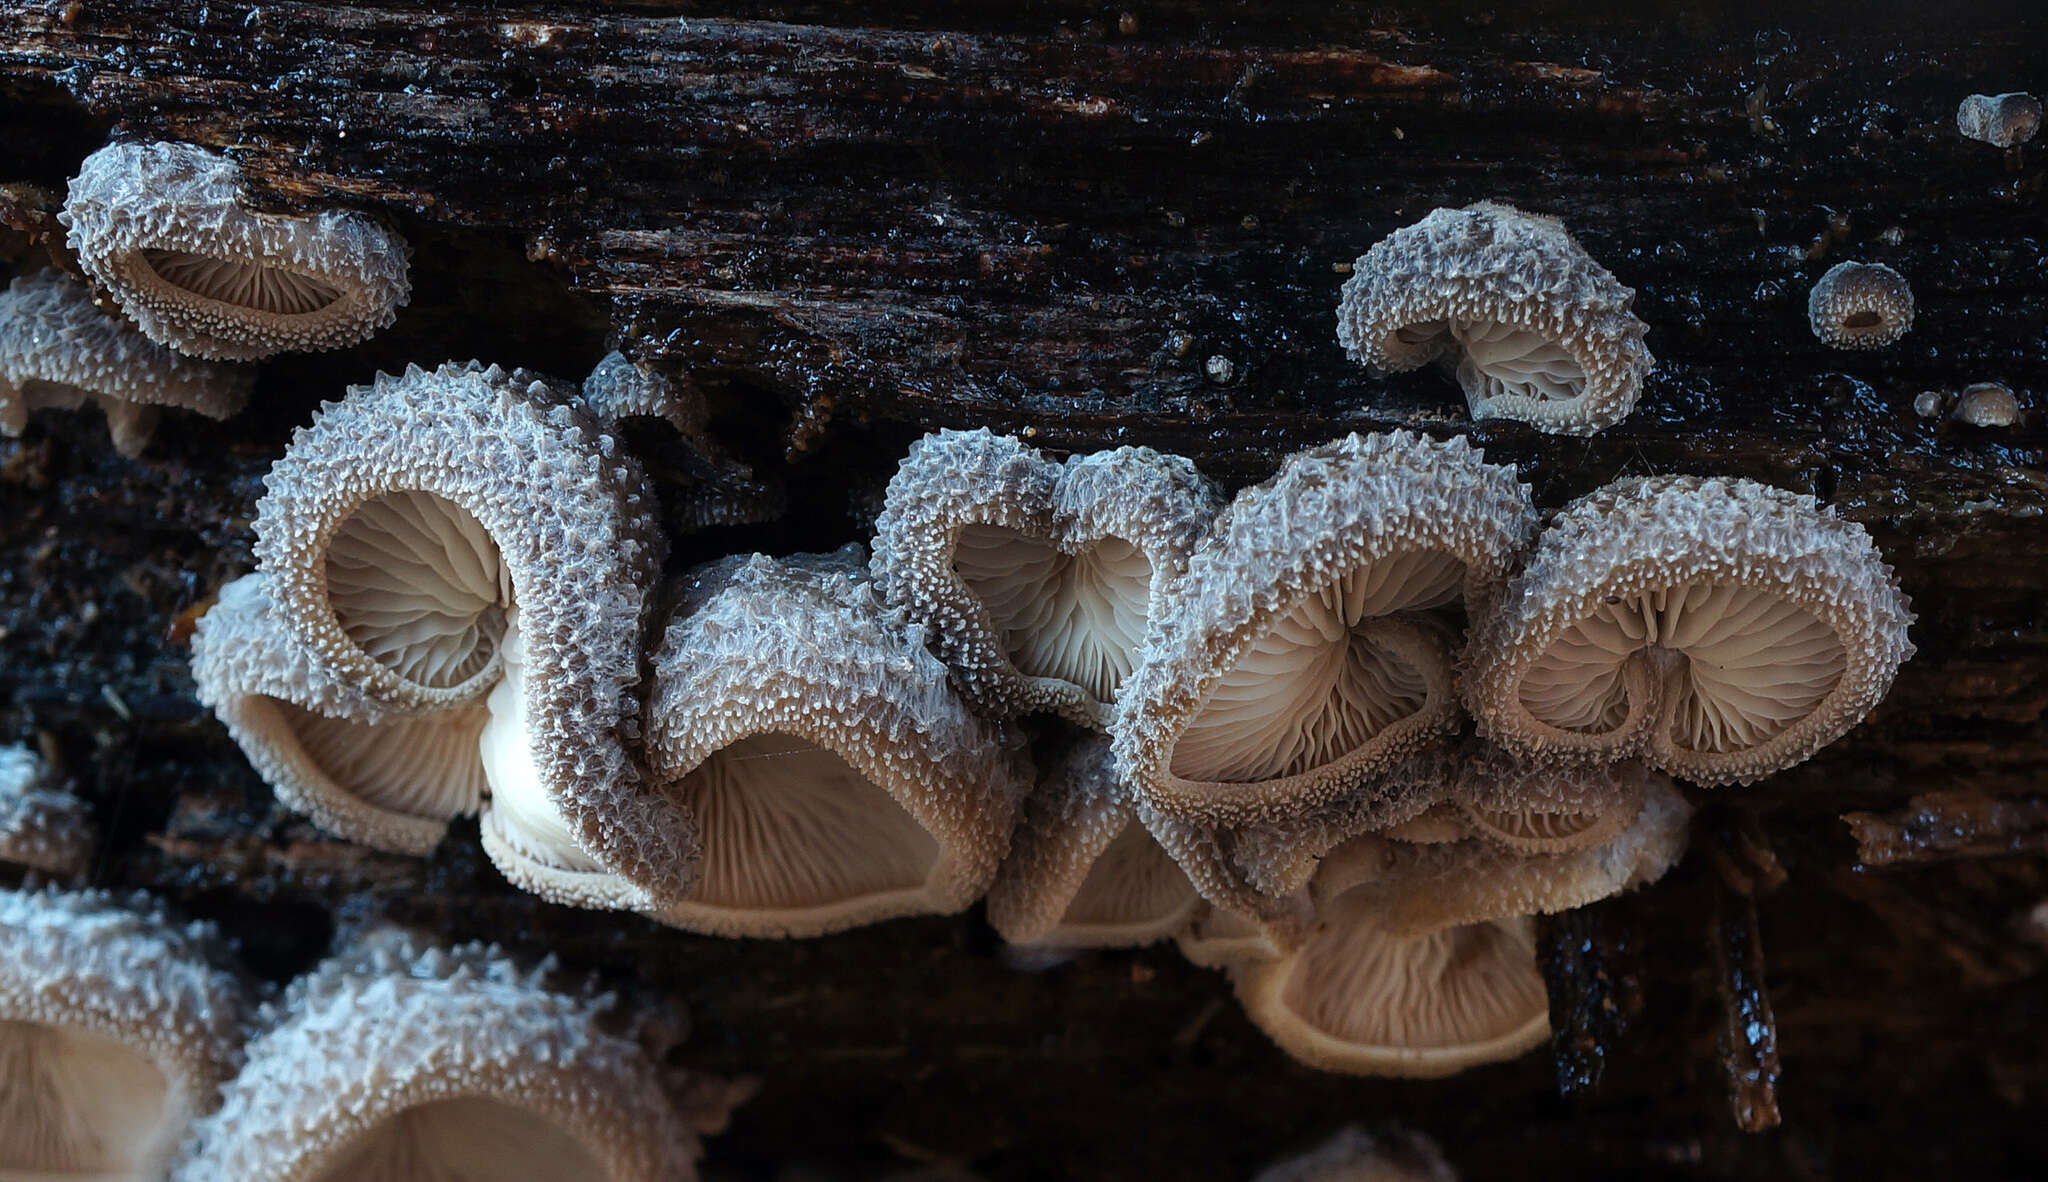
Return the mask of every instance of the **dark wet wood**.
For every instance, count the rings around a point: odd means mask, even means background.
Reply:
[[[1860,811],[1845,814],[1843,819],[1857,843],[1857,862],[1865,868],[2006,855],[2048,853],[2048,797],[1998,797],[1971,790],[1955,790],[1915,795],[1904,809],[1884,814]]]

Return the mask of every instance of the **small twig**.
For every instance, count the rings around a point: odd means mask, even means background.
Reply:
[[[1745,1132],[1760,1132],[1777,1126],[1782,1121],[1778,1106],[1779,1058],[1775,1018],[1768,996],[1754,899],[1732,890],[1717,890],[1710,936],[1715,963],[1717,989],[1723,1009],[1723,1023],[1718,1042],[1722,1064],[1729,1080],[1731,1105],[1737,1126]]]
[[[1906,808],[1886,814],[1853,811],[1842,816],[1858,844],[1858,869],[1909,864],[1923,864],[2017,854],[2048,852],[2048,799],[2037,797],[1994,797],[1971,789],[1925,793],[1911,798]]]

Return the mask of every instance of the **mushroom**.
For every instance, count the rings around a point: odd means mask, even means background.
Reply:
[[[1654,768],[1703,784],[1747,783],[1800,762],[1856,725],[1885,694],[1900,664],[1911,656],[1909,603],[1865,531],[1802,496],[1743,479],[1663,477],[1620,481],[1575,502],[1557,516],[1497,609],[1473,629],[1464,658],[1466,699],[1484,734],[1515,755],[1543,761],[1604,761],[1638,756]]]
[[[1983,428],[2000,428],[2014,426],[2021,417],[2020,402],[2011,389],[1999,383],[1985,382],[1967,385],[1958,397],[1953,413],[1957,420],[1971,426]]]
[[[835,553],[776,560],[757,555],[731,557],[694,572],[659,649],[647,729],[648,760],[664,789],[696,823],[702,862],[685,899],[654,914],[665,923],[720,935],[809,936],[897,916],[961,911],[990,886],[1008,846],[1015,813],[1029,781],[1017,745],[1004,730],[971,714],[949,683],[944,666],[924,648],[922,630],[884,612],[856,545]]]
[[[0,861],[71,879],[84,874],[98,840],[89,809],[35,752],[22,745],[0,747]]]
[[[1420,1133],[1396,1129],[1375,1134],[1348,1125],[1310,1152],[1277,1162],[1261,1171],[1252,1182],[1458,1182],[1458,1174],[1448,1165],[1435,1141]]]
[[[989,922],[1011,943],[1051,948],[1110,947],[1141,945],[1172,936],[1184,929],[1199,899],[1191,882],[1140,821],[1116,777],[1106,737],[1078,740],[1033,791],[1010,851],[988,896]]]
[[[1809,324],[1815,336],[1825,344],[1838,349],[1865,350],[1886,347],[1903,337],[1912,326],[1914,315],[1913,297],[1904,275],[1885,265],[1848,261],[1833,266],[1812,288],[1808,301]]]
[[[970,702],[995,717],[1051,710],[1083,726],[1106,727],[1120,688],[1134,667],[1149,624],[1216,510],[1213,489],[1187,460],[1132,446],[1055,462],[1012,438],[983,430],[938,432],[914,443],[888,488],[874,543],[873,574],[887,600],[927,627]]]
[[[293,984],[265,1016],[270,1027],[248,1047],[248,1060],[173,1177],[178,1182],[260,1179],[270,1182],[421,1182],[426,1179],[487,1178],[509,1182],[693,1182],[698,1145],[663,1093],[658,1072],[638,1045],[601,1028],[610,999],[549,988],[546,969],[525,973],[494,946],[467,945],[446,951],[388,931],[327,962]]]
[[[70,185],[61,219],[80,264],[94,281],[111,293],[147,338],[192,356],[221,360],[257,360],[280,352],[332,350],[360,342],[391,323],[409,295],[408,248],[401,238],[366,215],[331,210],[300,216],[254,213],[238,204],[239,169],[231,160],[193,144],[116,142],[89,156]]]
[[[254,379],[248,370],[189,359],[146,338],[125,321],[98,309],[84,283],[56,271],[40,271],[15,279],[0,298],[0,434],[20,436],[29,410],[41,408],[71,409],[90,401],[104,410],[116,450],[125,457],[137,457],[148,443],[162,405],[190,409],[213,419],[224,419],[242,410]]]
[[[1203,825],[1264,823],[1335,799],[1413,751],[1438,741],[1457,724],[1448,637],[1431,609],[1490,599],[1536,523],[1533,509],[1512,468],[1488,464],[1462,438],[1441,442],[1400,431],[1389,435],[1353,436],[1291,456],[1268,482],[1246,490],[1220,515],[1158,620],[1145,658],[1124,690],[1112,729],[1117,757],[1139,800],[1162,815]]]
[[[1480,743],[1465,761],[1454,790],[1457,810],[1471,833],[1494,845],[1521,854],[1556,854],[1607,843],[1638,816],[1650,783],[1664,780],[1637,761],[1563,767],[1521,760]]]
[[[600,421],[616,425],[627,419],[659,418],[673,428],[683,444],[682,469],[701,484],[683,493],[673,507],[683,528],[694,529],[769,521],[786,510],[786,497],[780,485],[761,480],[752,468],[729,457],[708,432],[708,411],[703,397],[694,390],[678,390],[670,379],[653,368],[636,363],[617,350],[606,355],[585,379],[580,390],[583,403]]]
[[[0,891],[0,1178],[30,1180],[70,1178],[133,1182],[157,1178],[196,1117],[211,1109],[239,1054],[242,997],[234,978],[212,967],[209,930],[176,925],[141,895],[125,902],[103,892]]]
[[[565,392],[527,372],[471,363],[378,378],[323,409],[272,468],[255,522],[257,560],[283,631],[318,672],[369,703],[401,714],[479,704],[491,694],[493,715],[507,717],[511,703],[493,690],[514,684],[524,749],[510,751],[486,734],[485,745],[516,760],[574,840],[575,853],[606,872],[553,883],[545,874],[524,883],[558,901],[613,907],[651,906],[675,897],[688,880],[694,843],[686,818],[647,785],[625,742],[639,715],[640,646],[647,592],[665,550],[642,472]],[[514,623],[524,662],[516,679],[507,675]],[[513,796],[513,782],[493,779],[493,794]]]
[[[1647,327],[1629,311],[1634,294],[1587,254],[1557,219],[1486,201],[1462,209],[1441,209],[1381,240],[1355,262],[1337,310],[1338,340],[1353,360],[1381,372],[1405,372],[1442,357],[1452,363],[1475,420],[1509,417],[1553,434],[1591,435],[1628,415],[1655,360],[1642,343]]]
[[[1960,133],[1966,137],[2003,148],[2010,148],[2033,139],[2041,126],[2043,111],[2041,101],[2028,93],[2015,92],[1996,95],[1972,94],[1961,101],[1956,113],[1956,124]]]

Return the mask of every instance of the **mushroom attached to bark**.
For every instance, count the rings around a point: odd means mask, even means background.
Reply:
[[[1971,426],[1986,428],[2000,428],[2013,426],[2021,418],[2021,408],[2017,397],[2009,387],[1999,383],[1987,382],[1970,384],[1958,396],[1953,414],[1957,420]]]
[[[697,1143],[664,1096],[657,1072],[639,1046],[602,1028],[609,999],[549,989],[545,970],[524,973],[493,946],[469,945],[446,951],[395,936],[379,939],[330,961],[293,984],[268,1016],[273,1025],[249,1045],[247,1065],[224,1090],[223,1102],[174,1176],[177,1182],[256,1179],[272,1182],[423,1182],[427,1179],[491,1179],[495,1182],[693,1182]]]
[[[97,284],[110,291],[147,337],[189,355],[220,360],[257,360],[280,352],[333,350],[359,342],[392,322],[409,295],[407,248],[402,238],[363,214],[330,210],[295,216],[251,212],[238,204],[239,169],[231,160],[193,144],[117,142],[89,156],[70,186],[62,219],[80,263]]]
[[[658,651],[647,732],[648,759],[665,790],[694,820],[702,845],[701,869],[685,900],[654,913],[665,923],[719,935],[809,936],[903,915],[958,912],[987,890],[1008,847],[1014,817],[1027,785],[1021,754],[1003,729],[972,714],[953,690],[944,666],[924,648],[922,630],[885,611],[866,574],[859,546],[838,553],[776,561],[759,555],[725,559],[695,572]]]
[[[137,1182],[157,1178],[195,1119],[215,1106],[218,1087],[234,1068],[240,1042],[241,994],[236,981],[211,965],[208,930],[174,924],[141,897],[125,903],[102,892],[0,892],[0,1178],[39,1182],[64,1178]]]
[[[1441,209],[1380,241],[1354,263],[1337,311],[1338,339],[1353,360],[1383,372],[1406,372],[1443,357],[1453,365],[1474,419],[1509,418],[1549,433],[1589,436],[1627,416],[1654,361],[1642,341],[1647,328],[1630,310],[1634,294],[1588,255],[1557,219],[1488,201],[1459,209]]]
[[[1326,803],[1448,733],[1457,722],[1448,638],[1431,609],[1489,600],[1536,523],[1526,490],[1509,467],[1488,464],[1462,438],[1444,442],[1400,432],[1347,438],[1291,456],[1270,481],[1245,491],[1222,514],[1166,606],[1145,659],[1125,689],[1113,728],[1118,759],[1139,800],[1164,815],[1201,824],[1257,824]]]
[[[1184,929],[1199,899],[1187,876],[1146,829],[1117,780],[1107,738],[1080,739],[1033,790],[1009,854],[988,897],[989,921],[1010,943],[1055,948],[1134,946],[1170,937]]]
[[[708,432],[708,409],[702,396],[694,390],[679,390],[667,376],[613,351],[605,356],[581,384],[582,403],[602,422],[614,426],[628,419],[660,419],[672,428],[683,445],[678,467],[699,484],[682,493],[670,507],[681,528],[694,529],[769,521],[786,510],[786,495],[779,483],[763,481],[752,468],[729,457]]]
[[[1905,277],[1889,266],[1849,261],[1837,264],[1824,274],[1809,293],[1809,324],[1816,337],[1830,347],[1853,350],[1877,349],[1895,343],[1910,330],[1914,316],[1913,298]]]
[[[1486,736],[1517,755],[1542,761],[1607,761],[1639,756],[1654,768],[1703,784],[1747,783],[1800,762],[1856,725],[1885,694],[1900,664],[1912,655],[1910,606],[1866,532],[1806,497],[1745,480],[1664,477],[1618,482],[1575,502],[1558,515],[1499,605],[1472,633],[1465,656],[1467,701]]]
[[[129,323],[96,307],[84,283],[57,271],[43,271],[17,278],[0,298],[0,434],[19,436],[30,410],[44,408],[71,409],[89,401],[103,408],[117,452],[132,459],[146,447],[162,406],[190,409],[213,419],[225,419],[241,410],[251,389],[252,375],[244,369],[189,359],[144,337]]]
[[[597,906],[646,906],[671,898],[686,884],[694,845],[686,818],[648,785],[625,743],[638,718],[639,655],[646,599],[664,549],[642,472],[565,392],[525,372],[469,364],[378,378],[323,409],[272,468],[255,524],[257,556],[280,624],[316,671],[374,705],[403,714],[489,702],[494,716],[520,715],[515,734],[503,726],[484,738],[486,763],[520,770],[491,784],[492,809],[553,816],[574,844],[557,858],[499,860],[513,880],[554,900]],[[515,626],[523,664],[510,668]],[[581,860],[603,869],[594,875],[569,865]]]
[[[71,793],[39,756],[25,746],[0,747],[0,861],[67,878],[83,875],[98,840],[87,804]]]
[[[1960,103],[1956,115],[1957,129],[1966,137],[2003,148],[2010,148],[2033,139],[2042,124],[2043,109],[2040,100],[2028,93],[2014,92],[1996,95],[1971,94]]]
[[[1146,629],[1216,511],[1213,490],[1188,461],[1143,448],[1126,447],[1056,462],[1012,438],[983,430],[935,432],[913,445],[890,484],[874,543],[873,574],[887,599],[929,628],[970,702],[996,717],[1050,710],[1096,730],[1106,726],[1145,640]]]

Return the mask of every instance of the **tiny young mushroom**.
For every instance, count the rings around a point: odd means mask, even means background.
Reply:
[[[1020,746],[1002,727],[969,712],[917,628],[882,608],[858,545],[834,553],[775,560],[758,555],[730,557],[694,572],[654,660],[655,678],[646,731],[649,763],[665,790],[694,822],[702,858],[682,900],[653,912],[656,919],[686,929],[728,936],[812,936],[898,916],[960,912],[990,887],[1005,852],[1029,776]]]
[[[1629,414],[1655,361],[1642,342],[1647,328],[1630,310],[1634,294],[1589,256],[1557,219],[1487,201],[1461,209],[1436,209],[1419,223],[1396,231],[1355,261],[1337,310],[1338,340],[1352,359],[1380,372],[1405,372],[1443,357],[1452,364],[1474,419],[1505,418],[1526,422],[1547,433],[1590,436]]]
[[[874,543],[873,574],[887,600],[927,627],[971,702],[995,717],[1050,710],[1086,727],[1104,728],[1165,594],[1215,513],[1215,492],[1187,460],[1128,446],[1056,462],[1014,439],[983,431],[940,431],[915,443],[890,483]]]
[[[193,144],[116,142],[89,156],[70,185],[62,218],[81,265],[95,282],[110,292],[148,338],[192,356],[221,360],[258,360],[281,352],[330,350],[357,343],[390,324],[410,293],[406,243],[366,215],[331,210],[296,216],[250,212],[238,202],[240,171],[231,160]]]
[[[1959,132],[1968,138],[2003,148],[2010,148],[2032,140],[2040,129],[2043,116],[2042,103],[2030,93],[2013,92],[1996,95],[1972,94],[1961,101],[1956,112],[1956,124]]]
[[[1746,480],[1663,477],[1620,481],[1575,502],[1557,516],[1496,608],[1474,626],[1465,655],[1465,697],[1485,736],[1514,754],[1541,761],[1606,761],[1638,756],[1654,768],[1703,784],[1747,783],[1802,761],[1856,725],[1884,696],[1900,664],[1911,656],[1909,604],[1865,531],[1805,497]]]
[[[83,875],[99,839],[86,803],[71,793],[40,756],[23,745],[0,747],[0,861],[69,879]]]
[[[1911,329],[1914,316],[1913,297],[1905,277],[1889,266],[1849,261],[1834,265],[1810,290],[1808,305],[1809,324],[1815,336],[1830,347],[1852,350],[1878,349],[1895,343]]]

